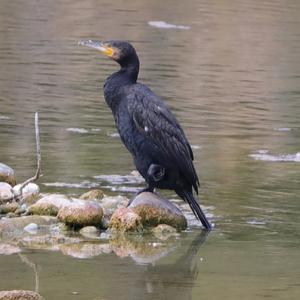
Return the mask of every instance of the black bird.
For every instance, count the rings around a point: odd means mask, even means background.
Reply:
[[[148,187],[142,191],[153,192],[154,188],[168,189],[173,190],[184,200],[189,204],[194,214],[202,223],[205,228],[211,230],[211,225],[193,195],[193,188],[198,194],[199,181],[193,163],[193,152],[181,126],[164,102],[146,86],[137,82],[139,70],[139,59],[133,46],[129,42],[113,40],[104,42],[88,40],[79,42],[79,44],[97,49],[118,63],[121,68],[106,79],[104,86],[104,94],[106,102],[112,111],[117,128],[124,144],[132,155],[136,168],[148,183]]]

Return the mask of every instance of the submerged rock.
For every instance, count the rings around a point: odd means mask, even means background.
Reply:
[[[2,163],[0,163],[0,182],[5,182],[13,186],[16,184],[16,179],[14,174],[14,170],[10,167]]]
[[[85,193],[80,196],[80,199],[87,200],[101,200],[105,195],[103,191],[99,189],[95,189],[91,190]]]
[[[37,293],[32,291],[26,290],[13,290],[9,291],[0,291],[0,300],[44,300],[44,298]]]
[[[14,197],[11,185],[5,182],[0,182],[0,203],[4,203],[4,202],[9,200],[13,198]]]
[[[27,225],[24,227],[24,230],[31,234],[36,234],[39,228],[39,226],[35,223],[31,223]]]
[[[60,249],[63,254],[74,257],[82,259],[94,257],[99,255],[103,253],[109,253],[112,251],[109,244],[105,243],[106,244],[99,243],[95,243],[86,242],[82,243],[66,244],[60,245]]]
[[[87,226],[100,226],[103,214],[103,211],[99,204],[95,202],[81,200],[72,201],[68,206],[64,206],[59,210],[58,215],[58,219],[63,222],[69,226],[77,228]]]
[[[112,231],[117,232],[137,232],[142,231],[143,227],[141,217],[131,209],[129,208],[118,208],[113,214],[110,220],[109,225]]]
[[[28,183],[22,190],[22,195],[23,201],[28,202],[32,202],[37,199],[38,195],[39,195],[40,189],[38,185],[34,183]],[[13,187],[13,192],[15,195],[19,195],[20,193],[21,184],[19,184]]]
[[[174,227],[179,230],[183,230],[187,228],[187,221],[183,214],[176,206],[166,199],[162,198],[156,194],[149,192],[143,192],[135,197],[130,204],[129,207],[141,217],[142,224],[145,226],[154,227],[160,224],[166,224]]]
[[[24,227],[31,223],[34,223],[40,226],[42,226],[54,224],[58,222],[57,218],[53,217],[45,216],[21,216],[23,217],[11,218],[2,218],[0,221],[0,238],[7,239],[14,239],[19,238],[19,237],[24,235]]]
[[[71,200],[69,200],[66,196],[59,194],[50,194],[52,195],[47,195],[40,199],[34,204],[30,206],[28,211],[30,214],[39,215],[44,215],[57,216],[58,212],[62,207],[67,206],[71,204]]]
[[[94,226],[85,226],[87,227],[83,227],[79,232],[82,236],[93,239],[94,238],[99,238],[99,233],[100,233],[99,229]]]

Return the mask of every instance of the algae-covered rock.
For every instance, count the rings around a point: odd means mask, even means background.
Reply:
[[[57,216],[58,212],[62,207],[67,206],[71,204],[71,202],[66,196],[59,194],[49,194],[51,195],[47,195],[40,199],[34,204],[29,207],[28,211],[30,214],[39,215],[44,215]]]
[[[7,201],[13,198],[14,194],[13,196],[12,186],[9,184],[5,182],[0,182],[0,203],[5,203],[5,201]]]
[[[126,197],[118,195],[119,196],[107,196],[102,199],[101,198],[100,204],[103,209],[105,215],[110,217],[114,212],[116,210],[120,208],[123,208],[127,206],[129,202],[129,199]]]
[[[14,174],[14,170],[10,167],[2,163],[0,163],[0,182],[5,182],[13,186],[16,184],[16,179]]]
[[[68,206],[64,206],[59,210],[58,215],[58,219],[68,225],[75,228],[87,226],[100,226],[103,214],[103,211],[99,204],[95,202],[82,200],[78,200],[71,202]]]
[[[103,210],[104,215],[103,215],[101,227],[105,229],[107,229],[109,225],[109,221],[110,221],[112,215],[117,209],[127,207],[128,203],[129,203],[129,199],[126,197],[118,195],[119,196],[107,196],[100,200],[100,204]]]
[[[131,209],[129,208],[118,208],[113,214],[110,220],[109,225],[112,231],[119,232],[137,232],[142,231],[143,227],[141,217]]]
[[[0,291],[0,300],[44,300],[44,298],[42,296],[35,292],[27,290],[13,290],[9,291]]]
[[[174,227],[179,230],[184,230],[187,226],[187,221],[183,214],[176,206],[166,199],[161,197],[156,194],[149,192],[143,192],[135,197],[131,202],[129,206],[135,212],[141,217],[142,224],[145,226],[154,227],[160,224],[166,224]]]
[[[0,214],[6,214],[11,212],[15,212],[19,207],[19,204],[16,202],[10,202],[12,203],[1,204],[0,207]]]
[[[80,196],[80,199],[87,200],[101,200],[105,195],[103,191],[99,189],[95,189],[91,190],[85,193]]]

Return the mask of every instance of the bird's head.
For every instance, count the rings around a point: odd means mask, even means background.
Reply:
[[[138,57],[137,56],[135,49],[129,42],[117,40],[107,41],[84,40],[83,40],[79,42],[79,45],[81,45],[89,47],[94,48],[100,51],[105,55],[117,62],[122,66],[127,64],[134,59]]]

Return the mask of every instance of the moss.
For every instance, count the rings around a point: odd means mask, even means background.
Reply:
[[[39,203],[41,204],[36,204],[32,205],[29,209],[29,213],[35,215],[42,215],[57,216],[59,210],[58,207],[52,204],[46,203]]]
[[[171,226],[179,230],[183,230],[187,228],[187,222],[184,216],[182,215],[176,215],[169,212],[168,210],[162,209],[148,205],[143,204],[145,205],[140,205],[133,208],[134,211],[141,217],[143,225],[149,227],[154,227],[160,224],[166,224]]]
[[[133,209],[127,208],[121,208],[116,210],[114,214],[113,214],[109,223],[109,227],[114,231],[119,232],[137,232],[142,231],[143,228],[141,220],[141,217],[132,210]]]

